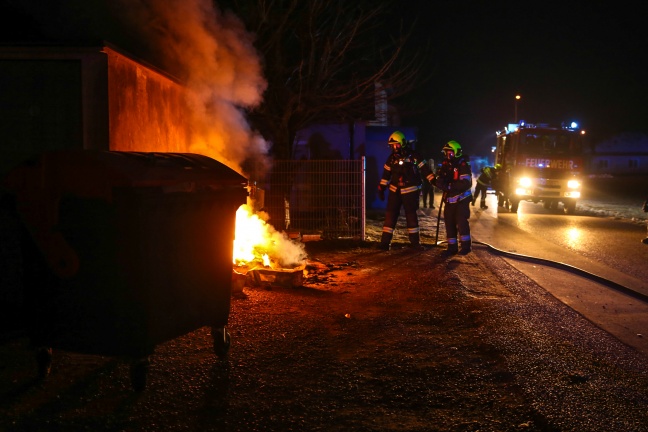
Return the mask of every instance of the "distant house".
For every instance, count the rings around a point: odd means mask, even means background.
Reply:
[[[640,133],[623,133],[601,142],[595,145],[589,161],[589,173],[594,174],[627,175],[644,174],[648,174],[648,135]]]

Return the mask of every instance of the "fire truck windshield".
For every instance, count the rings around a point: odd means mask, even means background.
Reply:
[[[520,151],[524,153],[542,156],[552,156],[559,155],[563,156],[578,155],[581,153],[582,147],[578,134],[560,131],[547,131],[536,130],[529,131],[521,136]]]

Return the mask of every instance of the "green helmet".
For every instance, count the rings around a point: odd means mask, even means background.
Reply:
[[[392,146],[397,144],[404,148],[406,145],[405,135],[402,132],[398,131],[394,131],[390,136],[388,142],[388,146]]]
[[[445,152],[452,151],[455,158],[456,157],[461,157],[462,155],[462,151],[461,146],[457,141],[451,140],[443,147],[442,151]]]
[[[502,165],[498,163],[496,165],[495,163],[495,167],[494,165],[495,170],[499,170],[502,169]]]

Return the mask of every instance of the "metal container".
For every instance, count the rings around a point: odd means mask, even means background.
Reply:
[[[32,343],[43,348],[39,357],[40,375],[48,374],[51,348],[92,354],[128,356],[135,359],[132,369],[134,388],[141,389],[145,386],[148,358],[156,345],[204,326],[213,327],[214,349],[218,355],[226,355],[230,342],[226,327],[230,309],[233,243],[237,208],[247,201],[246,179],[230,168],[206,156],[176,153],[145,153],[73,150],[47,153],[11,172],[7,178],[5,189],[15,194],[16,210],[23,225],[24,307]]]

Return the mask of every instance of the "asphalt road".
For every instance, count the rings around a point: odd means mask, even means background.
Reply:
[[[640,224],[606,218],[563,214],[558,211],[544,210],[541,204],[522,203],[516,215],[500,208],[498,213],[494,196],[489,196],[486,211],[475,207],[470,221],[474,240],[500,250],[548,260],[592,274],[648,296],[648,247],[639,241],[645,237],[645,227]],[[648,355],[648,303],[576,273],[537,262],[509,257],[506,260],[556,297],[625,343]]]

